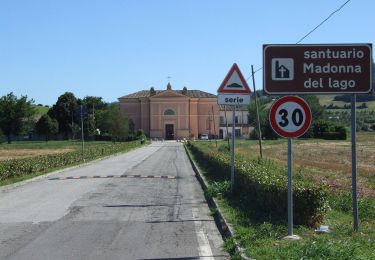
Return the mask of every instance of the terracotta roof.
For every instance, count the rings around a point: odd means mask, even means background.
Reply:
[[[217,96],[213,94],[198,90],[187,90],[186,96],[194,98],[216,98]],[[118,99],[127,98],[141,98],[150,97],[150,91],[148,90],[143,90],[123,96]],[[167,90],[155,90],[155,95],[159,94]],[[182,90],[173,90],[173,92],[180,93],[178,94],[184,95]]]

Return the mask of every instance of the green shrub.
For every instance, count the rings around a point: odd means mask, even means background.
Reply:
[[[1,129],[0,130],[0,144],[4,142],[6,141],[4,140],[6,140],[4,135]]]
[[[347,130],[344,126],[335,124],[325,120],[319,120],[315,122],[314,122],[312,127],[311,128],[313,137],[318,138],[320,138],[330,140],[346,140],[347,138]]]
[[[284,169],[281,169],[271,164],[263,163],[258,163],[258,161],[249,161],[239,155],[236,155],[235,166],[235,172],[236,176],[234,190],[236,196],[241,199],[241,203],[246,203],[256,210],[257,214],[273,220],[285,220],[287,216],[287,176]],[[327,201],[327,190],[325,186],[314,186],[313,184],[300,181],[293,181],[294,201],[294,223],[311,226],[315,226],[322,221],[326,209]],[[231,158],[229,153],[215,152],[217,151],[204,152],[197,147],[194,143],[191,143],[190,149],[202,163],[209,167],[207,177],[213,180],[218,180],[222,179],[226,180],[230,180]]]
[[[143,138],[144,139],[146,139],[146,136],[143,129],[139,129],[137,132],[136,137],[136,139],[140,139],[139,140]]]
[[[230,145],[229,147],[228,144],[222,144],[218,147],[218,151],[221,152],[227,152],[231,151]]]
[[[331,196],[330,195],[329,203],[330,207],[336,210],[346,213],[352,213],[353,209],[352,193],[346,192],[345,193],[341,193]],[[358,198],[358,210],[360,218],[365,219],[369,219],[373,218],[374,215],[375,217],[375,203],[373,199],[364,197],[365,198]]]

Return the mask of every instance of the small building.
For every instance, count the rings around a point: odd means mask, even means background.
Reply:
[[[240,106],[236,107],[234,120],[233,117],[233,111],[231,106],[220,105],[220,123],[219,138],[222,139],[229,137],[230,139],[232,135],[233,120],[235,124],[235,134],[236,138],[248,139],[250,133],[253,128],[249,126],[248,110],[247,106]]]
[[[187,138],[199,138],[201,134],[207,134],[210,136],[218,136],[219,130],[219,107],[217,103],[217,96],[200,90],[189,90],[185,87],[181,90],[173,90],[169,82],[165,90],[155,90],[153,86],[148,90],[142,90],[119,98],[121,113],[129,119],[129,123],[130,131],[136,131],[141,128],[151,138],[160,138],[170,140]]]

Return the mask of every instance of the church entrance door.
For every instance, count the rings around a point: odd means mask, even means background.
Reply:
[[[174,125],[172,124],[166,124],[165,127],[165,131],[166,135],[165,139],[168,140],[174,140]]]

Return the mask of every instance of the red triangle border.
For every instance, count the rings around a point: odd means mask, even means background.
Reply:
[[[239,68],[237,64],[235,63],[234,63],[220,86],[217,91],[219,93],[224,93],[243,94],[250,94],[251,92],[251,91],[248,85]],[[228,82],[234,72],[237,72],[242,84],[246,88],[243,90],[232,90],[224,89]]]

